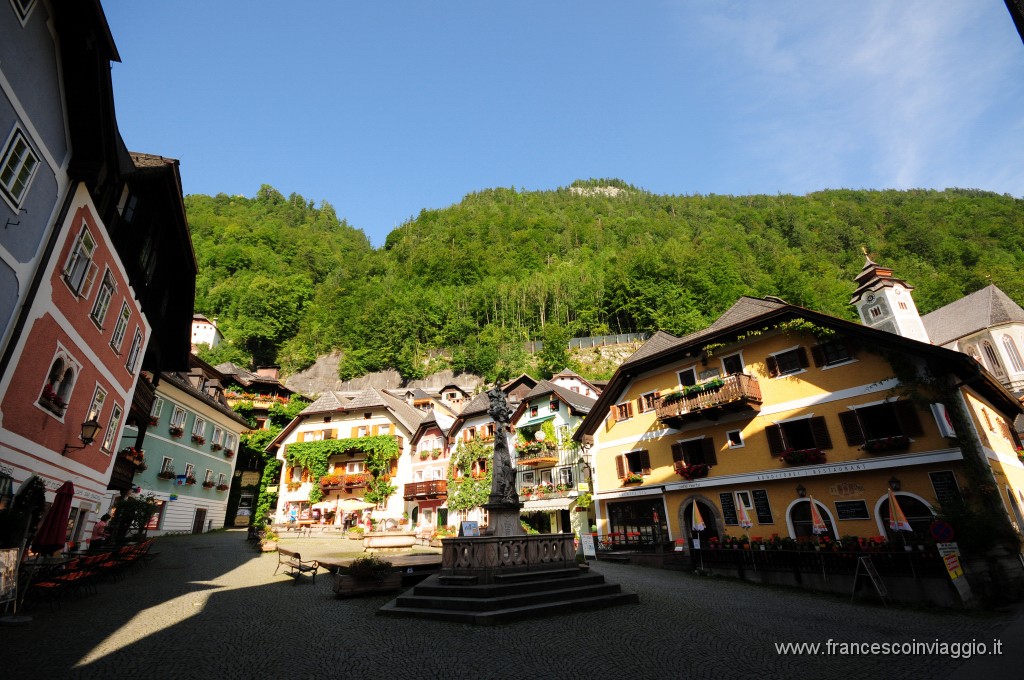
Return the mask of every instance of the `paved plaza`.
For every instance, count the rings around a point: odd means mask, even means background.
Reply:
[[[43,602],[27,611],[34,618],[28,625],[1,628],[4,678],[371,678],[630,678],[966,678],[1022,667],[1022,608],[1006,613],[968,613],[903,609],[849,603],[846,599],[614,563],[596,562],[592,568],[640,595],[641,604],[485,628],[441,622],[377,617],[374,612],[392,596],[338,599],[333,596],[329,574],[296,583],[282,572],[273,577],[277,555],[256,553],[240,531],[158,538],[154,549],[161,553],[150,565],[114,582],[99,584],[99,593],[65,601],[58,611]],[[839,642],[986,642],[1002,638],[1004,656],[963,659],[933,653],[907,656],[779,655],[774,643],[829,641]],[[353,541],[315,537],[284,539],[282,544],[307,556],[352,556]]]

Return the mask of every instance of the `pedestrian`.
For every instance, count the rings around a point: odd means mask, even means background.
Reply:
[[[90,548],[94,550],[103,547],[108,537],[107,532],[108,522],[111,516],[105,513],[94,525],[90,540]]]

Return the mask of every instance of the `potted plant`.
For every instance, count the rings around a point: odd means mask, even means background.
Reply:
[[[212,451],[218,451],[222,449],[222,445],[216,442],[212,442],[210,447]]]
[[[216,489],[221,492],[226,491],[230,488],[228,484],[220,484],[216,486]]]
[[[420,460],[424,461],[428,459],[430,456],[430,451],[426,450],[423,450],[419,452],[419,456]]]
[[[224,456],[229,459],[233,457],[234,455],[234,451],[230,449],[224,449]]]
[[[155,426],[158,424],[159,420],[160,419],[156,416],[151,416],[153,415],[149,416],[148,421],[150,426]]]
[[[183,436],[184,430],[182,426],[170,425],[168,431],[171,437],[175,438],[179,438]]]
[[[160,470],[157,474],[157,478],[163,480],[173,480],[176,476],[173,467],[169,467]]]
[[[434,448],[430,453],[432,459],[437,459],[441,456],[442,452],[443,451],[439,448]]]
[[[710,467],[708,465],[697,463],[699,464],[685,465],[678,465],[676,468],[676,472],[686,480],[692,480],[705,477],[708,475]]]
[[[185,484],[191,485],[195,485],[197,482],[196,476],[192,475],[188,475],[185,480]]]
[[[347,530],[346,534],[349,539],[356,540],[362,540],[365,531],[362,526],[353,526]]]
[[[591,493],[587,492],[582,492],[577,498],[576,505],[577,511],[581,511],[586,512],[591,505],[593,500]]]
[[[203,488],[212,488],[215,486],[215,482],[212,480],[205,480],[202,484]]]
[[[822,463],[826,460],[824,452],[818,448],[802,449],[799,450],[791,449],[784,452],[781,457],[784,462],[793,465],[801,465]]]
[[[205,444],[205,439],[202,435],[193,434],[191,437],[191,441],[196,444],[201,445]]]
[[[623,479],[623,484],[635,484],[643,482],[643,476],[637,473],[629,472]]]

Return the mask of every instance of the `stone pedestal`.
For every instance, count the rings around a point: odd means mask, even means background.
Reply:
[[[485,535],[490,536],[504,537],[521,536],[526,533],[522,527],[520,517],[520,511],[523,506],[522,503],[509,504],[505,503],[486,503],[482,507],[488,511],[488,528]]]

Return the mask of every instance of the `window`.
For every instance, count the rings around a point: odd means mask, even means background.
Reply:
[[[134,219],[134,215],[138,202],[138,197],[130,192],[130,188],[126,185],[123,189],[117,208],[122,220],[127,223],[131,223]]]
[[[38,164],[38,159],[20,128],[15,127],[0,157],[0,192],[13,210],[18,211],[21,207]],[[18,5],[27,3],[23,2],[14,2],[17,10]]]
[[[1008,335],[1004,335],[1002,340],[1006,353],[1010,360],[1013,371],[1019,373],[1024,372],[1024,363],[1012,338]]]
[[[741,374],[744,372],[742,358],[741,354],[738,353],[733,355],[727,356],[722,358],[722,364],[723,372],[727,375]]]
[[[113,294],[116,288],[112,274],[108,268],[104,275],[100,290],[94,303],[90,316],[94,323],[102,330],[105,317]]]
[[[358,426],[352,428],[352,438],[356,438],[369,436],[370,432],[369,426]]]
[[[172,413],[170,424],[173,427],[183,427],[187,414],[184,408],[176,405]]]
[[[42,407],[58,417],[62,417],[70,397],[75,380],[76,370],[69,358],[59,354],[52,363],[37,403]]]
[[[549,468],[541,470],[538,471],[539,479],[539,483],[547,485],[553,485],[552,470]]]
[[[414,474],[414,481],[418,482],[423,481],[423,470],[416,470]]]
[[[192,437],[204,438],[207,423],[204,419],[197,417],[196,418],[193,425],[192,432]]]
[[[225,438],[224,449],[234,452],[237,444],[236,437],[233,433],[228,433]]]
[[[531,470],[524,470],[519,472],[519,475],[522,485],[527,486],[534,486],[536,477],[535,475],[535,471]]]
[[[811,348],[812,356],[815,366],[820,368],[827,367],[847,362],[853,360],[854,356],[850,347],[846,342],[839,340],[822,343]]]
[[[631,402],[624,402],[626,403],[619,404],[615,406],[616,412],[616,420],[625,420],[631,418],[633,415],[633,407]]]
[[[1000,361],[991,343],[986,340],[982,343],[982,347],[988,368],[998,377],[1004,376],[1005,374]]]
[[[651,470],[649,452],[645,450],[639,450],[625,453],[616,457],[616,467],[618,476],[621,480],[630,474],[635,475],[645,475],[650,474]]]
[[[219,427],[215,426],[211,438],[211,447],[222,448],[224,443],[224,431]]]
[[[868,309],[869,314],[872,319],[876,319],[882,316],[883,312],[880,306],[874,306]]]
[[[729,448],[740,448],[744,446],[744,442],[743,440],[741,430],[733,430],[726,433]]]
[[[659,391],[652,391],[642,395],[638,401],[638,411],[642,413],[655,410],[655,402],[659,395]]]
[[[96,420],[98,421],[102,411],[103,404],[107,395],[106,391],[101,386],[97,385],[95,388],[93,397],[88,411],[87,412],[86,420]]]
[[[112,450],[123,413],[122,408],[116,404],[113,407],[111,416],[107,425],[107,429],[101,444],[101,450],[109,454]]]
[[[83,226],[65,265],[63,275],[66,283],[77,296],[87,297],[96,273],[96,265],[91,261],[96,248],[96,244],[87,227]]]
[[[134,373],[140,353],[142,341],[142,334],[140,330],[136,328],[126,364],[126,368],[130,373]]]
[[[776,377],[798,373],[807,368],[809,364],[806,350],[802,347],[799,347],[770,355],[766,358],[766,361],[770,377]]]
[[[356,474],[365,472],[365,461],[356,461],[352,462],[347,462],[345,465],[345,470],[347,474]]]
[[[173,459],[165,456],[162,459],[160,470],[161,473],[169,474],[173,474],[174,470],[173,463]]]
[[[560,409],[560,401],[556,398],[552,398],[549,403],[549,412],[558,412]]]
[[[924,434],[915,406],[910,401],[898,401],[857,408],[846,412],[840,413],[839,417],[847,443],[851,446],[859,446],[872,441],[894,438],[918,436]]]
[[[705,465],[712,466],[717,464],[717,456],[712,437],[704,437],[675,443],[672,447],[673,462],[679,467],[682,462],[685,466],[698,465]]]
[[[119,354],[130,317],[130,310],[126,300],[122,304],[120,312],[110,342],[110,346]]]
[[[206,469],[204,477],[204,484],[213,484],[214,475],[213,471],[209,469]]]
[[[150,423],[155,425],[161,414],[164,401],[161,397],[156,397],[151,408],[150,417]]]
[[[570,467],[563,467],[558,469],[558,480],[559,484],[564,484],[571,488],[574,486],[573,469]]]
[[[678,372],[679,384],[684,387],[696,385],[697,381],[695,368],[691,367]]]
[[[536,417],[539,415],[539,406],[533,404],[530,408],[530,416],[531,418]]]
[[[226,484],[226,474],[224,473],[219,473],[217,479],[217,486],[225,486]]]
[[[184,472],[186,479],[195,479],[194,470],[194,464],[188,462],[185,466],[185,470]]]
[[[443,470],[440,468],[432,468],[432,480],[439,480],[443,479]]]
[[[780,455],[789,451],[815,449],[832,449],[832,442],[825,423],[825,418],[818,416],[787,421],[767,426],[765,430],[771,455]]]

